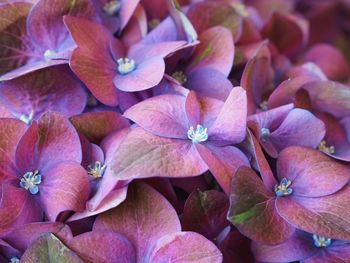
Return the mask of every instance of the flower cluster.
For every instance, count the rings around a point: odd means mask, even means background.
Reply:
[[[341,0],[107,0],[7,0],[0,4],[0,261],[16,263],[60,262],[87,263],[236,262],[291,263],[350,262],[350,106],[349,25],[350,3]]]

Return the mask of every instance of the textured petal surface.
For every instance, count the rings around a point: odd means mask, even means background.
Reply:
[[[191,262],[206,263],[218,263],[222,262],[222,255],[219,249],[211,242],[199,234],[194,232],[182,232],[176,233],[169,234],[160,239],[157,243],[150,257],[150,261],[156,263],[164,262],[164,258],[170,263],[176,262],[183,263]]]
[[[118,232],[126,236],[132,243],[136,250],[137,258],[137,262],[149,262],[148,257],[152,250],[158,239],[168,234],[177,232],[181,230],[181,227],[175,210],[165,198],[146,184],[136,184],[129,188],[128,197],[124,203],[110,211],[99,216],[96,220],[94,226],[94,230],[102,230],[106,229]]]

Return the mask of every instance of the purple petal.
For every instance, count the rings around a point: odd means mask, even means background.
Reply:
[[[174,139],[170,139],[153,135],[140,128],[136,128],[130,132],[126,138],[121,144],[116,155],[111,163],[111,168],[113,175],[120,179],[127,179],[151,177],[183,177],[196,176],[201,174],[207,170],[207,166],[203,161],[192,142],[188,140]]]
[[[62,19],[64,15],[70,15],[80,17],[92,18],[94,13],[94,9],[90,1],[84,0],[80,0],[72,2],[69,0],[42,0],[33,6],[33,7],[28,18],[28,31],[33,41],[44,49],[42,50],[48,49],[57,51],[61,48],[63,43],[70,36],[64,24]]]
[[[177,233],[172,233],[165,236],[160,239],[157,243],[150,257],[150,262],[159,263],[164,262],[165,258],[169,263],[180,262],[184,263],[186,262],[211,263],[218,263],[222,262],[222,255],[219,249],[210,241],[201,235],[197,233],[193,232],[181,232]]]
[[[42,171],[42,182],[39,187],[40,199],[45,210],[47,216],[50,221],[55,221],[57,217],[61,212],[68,211],[76,211],[78,212],[83,211],[90,192],[88,179],[86,171],[79,164],[71,162],[63,162],[54,166],[49,169]]]
[[[23,115],[32,115],[33,119],[37,119],[46,111],[57,111],[67,117],[81,113],[86,105],[87,97],[85,92],[80,82],[75,79],[69,70],[68,66],[56,66],[37,71],[19,78],[5,82],[0,85],[0,97],[2,101],[11,111],[14,115],[20,117]]]
[[[130,1],[123,2],[123,4],[121,6],[120,12],[119,14],[121,26],[120,24],[120,30],[123,30],[131,18],[140,0],[128,0]]]
[[[312,149],[300,147],[289,147],[281,152],[277,161],[277,174],[280,181],[284,178],[288,179],[292,181],[293,196],[318,197],[333,194],[345,186],[350,178],[350,171],[348,167],[337,162],[320,152]]]
[[[124,235],[132,242],[136,250],[137,258],[137,262],[149,262],[148,258],[151,250],[159,238],[167,234],[178,232],[182,229],[175,210],[165,198],[146,184],[134,184],[129,190],[127,199],[119,206],[110,211],[99,216],[96,220],[94,226],[94,230],[110,230],[115,231]],[[142,229],[142,231],[135,231],[135,229]]]
[[[230,197],[231,206],[228,214],[228,218],[238,229],[241,233],[255,241],[273,245],[281,243],[290,237],[293,233],[295,229],[280,216],[279,215],[275,208],[275,199],[271,192],[265,189],[265,187],[254,171],[246,167],[242,167],[234,176],[232,182],[232,193]]]
[[[186,98],[185,105],[187,118],[189,122],[189,126],[190,125],[194,127],[201,123],[201,114],[200,109],[201,111],[201,105],[196,93],[192,91],[190,92],[189,92]]]
[[[189,128],[185,111],[185,99],[183,96],[175,95],[162,95],[148,99],[141,102],[128,109],[123,115],[136,123],[146,130],[156,135],[165,137],[187,139],[187,131]]]
[[[148,89],[153,87],[160,83],[164,75],[165,69],[165,64],[163,58],[159,57],[152,57],[148,59],[141,62],[139,65],[137,60],[136,63],[137,65],[135,70],[125,75],[118,74],[114,77],[113,82],[115,86],[120,90],[130,92],[140,91]]]
[[[247,109],[246,107],[247,103],[247,99],[246,92],[240,87],[235,87],[231,92],[215,121],[214,122],[211,127],[208,127],[209,140],[228,141],[232,143],[237,143],[242,142],[246,135],[246,127]]]
[[[129,240],[122,235],[115,232],[109,231],[98,231],[94,230],[93,232],[87,232],[74,237],[67,245],[73,250],[87,263],[97,263],[114,262],[127,263],[132,262],[136,262],[135,251],[132,245]]]

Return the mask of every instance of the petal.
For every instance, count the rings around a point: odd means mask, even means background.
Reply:
[[[193,90],[204,96],[210,97],[224,101],[228,98],[229,95],[233,88],[232,84],[226,77],[226,76],[219,71],[210,68],[199,68],[194,70],[189,74],[187,76],[187,81],[185,85],[188,89]]]
[[[90,192],[88,179],[86,171],[77,163],[69,162],[62,162],[42,172],[43,180],[39,187],[40,189],[40,199],[45,210],[47,216],[50,221],[55,221],[57,217],[61,212],[68,211],[83,211]]]
[[[81,146],[78,134],[68,120],[58,113],[49,112],[44,114],[39,120],[37,124],[33,123],[21,140],[17,148],[16,156],[17,164],[22,173],[31,170],[41,169],[50,165],[64,161],[75,161],[80,163],[82,159],[82,155]],[[55,155],[55,159],[51,157]]]
[[[325,134],[325,128],[324,124],[320,119],[316,118],[313,114],[306,110],[300,109],[292,109],[282,123],[276,130],[271,133],[270,139],[273,144],[277,149],[278,152],[290,146],[303,146],[312,148],[316,148],[319,144],[323,138]]]
[[[69,117],[82,112],[86,104],[87,96],[80,82],[76,80],[67,66],[55,66],[49,68],[43,69],[9,81],[0,84],[0,99],[8,109],[9,108],[14,115],[20,117],[23,115],[33,115],[33,119],[39,119],[42,114],[46,111],[54,111],[59,112],[63,115]]]
[[[104,138],[111,133],[125,128],[129,126],[129,122],[118,113],[110,111],[101,111],[97,112],[87,112],[70,118],[70,120],[73,125],[78,132],[84,134],[88,138],[90,142],[94,143],[98,143]]]
[[[117,74],[117,64],[113,59],[110,52],[110,41],[112,40],[112,36],[106,28],[99,24],[83,19],[74,17],[66,16],[64,21],[78,47],[73,53],[70,61],[70,65],[73,71],[99,101],[110,106],[116,106],[118,101],[116,89],[113,83],[113,79]],[[95,37],[97,34],[99,37],[97,42]],[[102,68],[101,65],[105,65]],[[117,42],[117,40],[112,41]]]
[[[186,98],[185,105],[187,118],[191,126],[195,127],[199,124],[201,123],[200,117],[201,113],[200,111],[201,109],[200,101],[198,99],[197,95],[194,91],[190,91]]]
[[[0,234],[2,235],[10,231],[13,227],[22,225],[28,223],[39,221],[43,219],[43,214],[40,208],[30,194],[25,190],[21,188],[15,187],[9,184],[4,183],[1,188],[0,211]]]
[[[90,1],[84,0],[80,0],[72,2],[69,0],[41,0],[36,3],[31,10],[27,23],[28,23],[28,30],[31,37],[38,45],[45,49],[58,50],[69,35],[62,19],[64,15],[70,15],[80,17],[92,18],[94,13],[94,9]]]
[[[234,45],[231,33],[229,30],[221,26],[217,26],[209,29],[200,34],[199,38],[200,44],[196,47],[193,55],[191,60],[187,66],[186,73],[189,73],[194,70],[200,68],[207,68],[214,69],[222,73],[227,77],[231,71],[233,65],[234,53]]]
[[[77,255],[63,244],[55,235],[50,233],[46,233],[35,240],[23,255],[21,258],[21,262],[32,263],[42,262],[51,263],[58,262],[81,263],[85,263]]]
[[[230,198],[230,209],[228,213],[228,220],[236,226],[241,233],[255,241],[273,245],[281,243],[289,238],[293,233],[295,229],[278,214],[275,208],[275,199],[271,192],[267,191],[261,180],[259,178],[254,172],[254,171],[246,167],[242,167],[234,176],[232,182],[232,192]]]
[[[114,77],[113,82],[115,86],[120,90],[130,92],[140,91],[148,89],[153,87],[160,83],[164,75],[165,69],[165,64],[163,58],[159,57],[152,57],[148,59],[141,62],[139,65],[137,61],[136,62],[137,65],[135,70],[125,75],[118,74]]]
[[[236,42],[241,34],[242,26],[242,18],[229,3],[217,2],[210,1],[208,2],[199,2],[192,5],[186,14],[192,23],[198,34],[200,34],[207,29],[215,26],[220,25],[224,26],[230,30]]]
[[[300,147],[289,147],[281,152],[277,161],[277,174],[280,181],[284,178],[288,179],[292,181],[293,196],[318,197],[333,194],[345,186],[349,180],[350,176],[350,172],[349,168],[342,164],[335,161],[318,151],[312,149]]]
[[[349,210],[349,204],[348,200],[350,195],[350,187],[346,186],[341,190],[334,194],[323,197],[315,198],[300,197],[290,198],[277,198],[276,207],[280,216],[281,216],[295,227],[310,233],[314,233],[318,235],[340,240],[350,240],[350,230],[349,223],[350,217]]]
[[[94,263],[117,262],[123,263],[136,262],[135,259],[136,258],[134,249],[132,245],[128,239],[122,235],[115,232],[109,231],[96,231],[91,232],[87,232],[74,237],[67,245],[78,254],[86,263]]]
[[[247,102],[247,98],[246,93],[241,87],[235,87],[231,92],[225,103],[221,109],[220,112],[211,127],[208,127],[209,140],[214,141],[214,140],[221,141],[228,141],[232,143],[237,143],[242,142],[246,135]]]
[[[249,162],[246,157],[238,148],[231,146],[217,147],[208,143],[204,145],[196,144],[196,147],[200,155],[206,163],[208,165],[209,169],[220,185],[223,189],[226,194],[229,194],[231,190],[231,184],[232,178],[240,166],[249,166]]]
[[[256,260],[263,262],[289,262],[296,261],[309,258],[318,252],[318,248],[313,245],[312,235],[307,234],[300,231],[296,231],[294,235],[292,236],[286,241],[281,244],[272,246],[263,244],[253,243],[252,248]]]
[[[128,23],[132,16],[140,0],[130,0],[128,1],[122,3],[120,11],[119,13],[120,23],[120,30],[123,30]]]
[[[68,240],[72,238],[72,234],[70,228],[66,225],[62,223],[58,222],[53,223],[49,222],[37,222],[39,223],[34,223],[22,225],[16,228],[8,234],[4,236],[4,240],[11,244],[23,253],[24,253],[27,248],[40,236],[44,233],[49,232],[54,234],[63,240]]]
[[[15,119],[4,118],[0,118],[0,153],[1,151],[0,158],[0,181],[16,176],[17,172],[17,169],[15,161],[15,155],[17,146],[22,136],[25,132],[27,127],[23,122]]]
[[[94,226],[93,230],[111,230],[125,235],[132,243],[136,250],[137,258],[137,262],[148,262],[149,253],[159,238],[167,234],[174,233],[180,231],[181,227],[175,210],[162,195],[145,184],[134,184],[129,190],[127,199],[119,206],[110,211],[99,216],[96,220]],[[135,231],[135,229],[142,229],[142,231]]]
[[[175,95],[161,95],[143,101],[128,109],[123,115],[139,125],[146,130],[156,135],[172,138],[178,138],[187,139],[187,131],[189,128],[185,111],[185,99],[183,96]]]
[[[193,232],[180,232],[176,233],[169,234],[161,238],[157,243],[150,257],[150,262],[158,263],[163,262],[165,258],[170,263],[176,262],[183,263],[188,262],[209,263],[218,263],[222,262],[222,255],[219,249],[210,241],[204,237],[197,233]]]
[[[0,8],[0,33],[2,37],[0,39],[0,43],[1,47],[0,52],[0,76],[23,65],[30,59],[32,55],[31,53],[33,46],[31,42],[26,39],[27,35],[26,24],[26,19],[29,12],[32,6],[32,3],[2,1]]]
[[[229,223],[226,218],[227,211],[229,207],[229,201],[227,197],[224,193],[217,191],[213,190],[205,191],[196,190],[192,192],[186,201],[184,208],[182,220],[182,226],[184,231],[194,231],[203,235],[209,239],[214,239]]]
[[[207,170],[207,167],[201,158],[191,141],[187,140],[174,139],[170,139],[153,135],[140,128],[136,128],[130,132],[126,138],[121,144],[114,158],[111,162],[111,168],[113,175],[120,179],[127,179],[151,177],[187,177],[200,175]]]

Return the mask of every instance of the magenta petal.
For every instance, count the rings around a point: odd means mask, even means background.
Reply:
[[[56,262],[83,263],[84,263],[75,253],[65,246],[63,242],[58,239],[54,234],[50,233],[46,233],[36,239],[26,251],[21,258],[21,261],[27,263],[34,263],[43,262],[47,263]]]
[[[232,146],[217,147],[208,143],[204,146],[200,144],[196,144],[196,147],[201,156],[208,166],[210,171],[214,176],[227,195],[231,192],[231,184],[232,178],[240,166],[249,166],[249,162],[245,155],[237,148]]]
[[[69,35],[69,34],[64,24],[62,19],[64,15],[69,15],[81,17],[92,18],[94,13],[94,8],[89,0],[81,0],[73,2],[69,0],[41,0],[33,7],[27,20],[29,34],[38,45],[45,49],[58,50]]]
[[[306,110],[300,109],[292,109],[287,116],[281,124],[276,130],[271,133],[270,140],[277,149],[278,152],[289,146],[293,146],[295,145],[308,147],[312,148],[316,148],[319,144],[323,138],[325,134],[325,128],[324,124],[320,119],[316,118],[313,114]]]
[[[4,234],[16,226],[38,221],[42,220],[43,215],[40,208],[30,194],[25,190],[21,188],[15,187],[9,184],[3,183],[1,187],[0,212],[0,235]]]
[[[78,134],[68,120],[58,113],[50,112],[44,114],[38,121],[38,123],[33,123],[21,140],[18,146],[16,155],[17,163],[22,172],[28,172],[28,169],[41,169],[50,165],[64,161],[75,161],[80,163],[82,159],[82,155],[81,146]],[[55,155],[55,159],[51,157]],[[37,167],[33,167],[34,164]]]
[[[241,233],[255,241],[273,245],[281,243],[290,237],[293,233],[295,229],[279,215],[275,208],[275,198],[272,193],[265,189],[265,187],[254,171],[246,167],[242,167],[234,176],[232,182],[232,193],[230,197],[231,206],[228,214],[228,218],[238,229]]]
[[[121,5],[120,14],[119,12],[120,24],[120,30],[123,30],[131,18],[140,0],[128,0],[130,1],[123,2],[123,4]]]
[[[37,223],[33,223],[19,226],[5,236],[4,235],[4,239],[15,247],[20,251],[23,252],[29,247],[30,247],[31,243],[41,235],[46,232],[50,232],[54,234],[58,237],[63,240],[68,240],[72,238],[72,234],[70,228],[66,225],[62,223],[57,222],[53,223],[49,222],[39,222]]]
[[[0,85],[0,96],[2,101],[11,111],[14,115],[20,117],[23,115],[32,115],[34,119],[38,119],[46,111],[56,111],[68,117],[82,112],[86,104],[87,96],[80,82],[76,80],[67,66],[56,66],[37,71],[19,78],[5,82]]]
[[[206,165],[200,156],[195,147],[190,140],[172,139],[156,136],[147,132],[141,128],[136,128],[130,132],[126,138],[121,144],[117,153],[111,163],[111,168],[113,175],[120,179],[127,179],[151,177],[187,177],[200,175],[208,169]]]
[[[222,255],[219,249],[210,241],[201,235],[197,233],[193,232],[179,232],[177,233],[172,233],[165,236],[160,239],[155,246],[150,257],[150,262],[155,263],[159,263],[164,262],[164,258],[169,262],[190,263],[188,262],[205,263],[218,263],[222,262]]]
[[[228,141],[232,143],[237,143],[242,142],[246,135],[247,103],[247,99],[246,92],[240,87],[235,87],[231,92],[220,112],[213,124],[208,129],[209,140]]]
[[[296,233],[286,241],[279,245],[271,246],[263,244],[253,243],[252,248],[256,260],[263,262],[289,262],[296,261],[310,257],[318,252],[318,248],[313,245],[312,235],[301,234],[300,232],[294,232]]]
[[[125,75],[118,74],[114,77],[113,82],[116,87],[120,90],[130,92],[140,91],[148,89],[153,87],[160,83],[164,75],[165,69],[165,64],[163,58],[159,57],[153,57],[148,59],[141,62],[139,65],[137,60],[136,63],[137,65],[135,70]]]
[[[118,113],[110,111],[101,111],[97,112],[89,112],[78,115],[69,119],[73,125],[78,132],[84,134],[88,138],[90,142],[94,143],[98,143],[104,138],[112,132],[125,128],[129,126],[129,122]]]
[[[125,263],[136,262],[135,252],[134,248],[128,239],[122,235],[112,231],[95,231],[84,233],[74,237],[67,245],[73,250],[83,259],[85,263],[95,263],[116,262]]]
[[[144,129],[156,135],[165,137],[187,139],[187,131],[189,128],[187,122],[187,118],[185,110],[185,97],[177,95],[161,95],[143,101],[129,108],[123,115],[136,123]]]
[[[127,199],[119,206],[110,211],[100,215],[96,220],[94,226],[94,230],[111,230],[125,235],[132,243],[136,250],[137,258],[137,262],[149,262],[148,258],[151,250],[159,238],[167,234],[178,232],[182,229],[176,213],[174,209],[163,196],[146,184],[134,184],[129,190]],[[142,229],[142,231],[135,231],[135,229]]]
[[[74,221],[88,217],[100,214],[113,208],[118,206],[119,205],[126,199],[127,195],[127,190],[128,186],[110,191],[106,194],[101,202],[99,202],[97,207],[91,207],[90,208],[92,202],[90,200],[87,204],[88,209],[82,212],[77,212],[67,220],[70,221]]]
[[[350,228],[348,223],[350,219],[350,215],[349,213],[350,209],[348,200],[350,196],[350,187],[346,186],[345,188],[334,194],[323,197],[313,198],[297,197],[293,198],[277,198],[276,207],[280,216],[281,216],[291,224],[297,228],[301,229],[310,233],[314,233],[319,235],[328,237],[332,239],[345,240],[350,240]]]
[[[212,190],[205,191],[203,192],[198,189],[191,193],[186,202],[184,208],[182,220],[183,231],[194,231],[203,235],[209,239],[215,239],[219,234],[229,223],[226,218],[227,211],[229,207],[229,202],[227,196],[223,193],[218,191]]]
[[[83,211],[85,207],[85,203],[88,199],[90,190],[89,187],[88,177],[86,172],[79,164],[71,162],[63,162],[43,171],[42,172],[42,182],[39,187],[40,199],[45,210],[47,216],[50,221],[55,221],[57,217],[61,212],[68,211]]]
[[[197,95],[194,91],[190,91],[192,92],[189,92],[186,98],[185,106],[186,110],[187,120],[188,118],[189,123],[192,127],[196,127],[197,125],[201,123],[201,114],[200,109],[201,111],[201,105],[199,100],[198,99]]]
[[[1,151],[0,158],[0,182],[4,180],[16,176],[17,170],[15,159],[15,155],[17,146],[22,136],[25,132],[27,127],[23,122],[15,119],[4,118],[0,118],[0,153]]]
[[[209,68],[198,68],[187,75],[187,81],[185,85],[188,89],[193,90],[204,96],[215,98],[220,100],[225,101],[228,97],[233,88],[232,84],[226,77],[226,76],[219,71]]]
[[[277,174],[280,180],[284,178],[288,179],[292,181],[293,195],[298,196],[316,197],[328,195],[335,193],[346,185],[350,178],[350,171],[348,167],[333,160],[319,151],[307,148],[299,147],[289,147],[281,152],[277,161]]]
[[[214,69],[222,73],[226,76],[228,76],[230,72],[233,65],[234,53],[234,45],[233,41],[232,36],[229,30],[220,26],[216,26],[218,27],[213,27],[203,32],[199,37],[200,44],[196,48],[191,60],[188,65],[186,69],[186,73],[189,73],[194,70],[200,68],[207,68]]]

